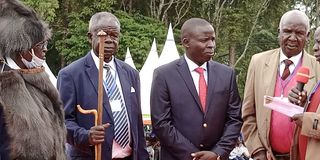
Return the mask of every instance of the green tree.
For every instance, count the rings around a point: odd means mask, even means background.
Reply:
[[[49,22],[53,22],[56,16],[56,11],[59,7],[58,0],[23,0],[24,3],[29,6],[36,10],[39,15],[46,21]]]
[[[120,49],[118,53],[118,57],[123,60],[126,52],[126,48],[129,47],[134,61],[137,69],[141,69],[146,59],[151,48],[153,38],[156,38],[158,44],[163,44],[165,41],[167,29],[165,25],[159,21],[148,17],[137,14],[132,15],[118,10],[115,14],[120,20],[121,26],[121,30]],[[161,46],[158,45],[158,54],[161,50]]]
[[[175,28],[180,28],[184,21],[192,17],[200,17],[206,19],[215,27],[217,44],[215,60],[235,68],[238,75],[238,86],[242,94],[246,78],[247,68],[252,55],[267,50],[279,47],[277,37],[278,36],[277,29],[280,18],[284,12],[294,8],[305,8],[306,13],[310,16],[313,29],[319,22],[319,0],[314,1],[310,0],[244,0],[200,0],[196,1],[186,0],[153,0],[149,1],[139,0],[84,0],[80,1],[74,0],[24,0],[26,4],[36,9],[39,14],[52,25],[54,35],[50,45],[48,56],[49,65],[54,69],[55,73],[62,67],[70,63],[86,54],[90,47],[87,40],[88,21],[95,12],[104,11],[108,11],[114,13],[119,19],[121,23],[121,31],[120,48],[117,56],[121,59],[125,57],[126,49],[129,46],[134,61],[137,68],[141,68],[149,52],[153,38],[157,39],[158,54],[160,53],[166,37],[168,23],[171,22],[174,27],[174,32],[176,44],[180,43],[179,36],[180,31]],[[180,53],[183,53],[182,47],[177,45]]]

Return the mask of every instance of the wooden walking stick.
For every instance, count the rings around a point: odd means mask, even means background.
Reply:
[[[102,121],[103,97],[103,70],[104,52],[104,43],[106,35],[106,33],[102,30],[100,31],[99,31],[97,35],[99,36],[99,57],[98,84],[98,106],[96,111],[95,109],[89,110],[83,110],[80,105],[77,105],[77,107],[80,113],[87,114],[94,114],[95,118],[95,126],[100,125],[102,125]],[[96,146],[95,144],[95,160],[101,160],[101,144],[97,144]]]

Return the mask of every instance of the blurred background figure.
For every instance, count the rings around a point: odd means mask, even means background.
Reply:
[[[239,137],[240,138],[238,138],[236,146],[231,152],[229,156],[229,160],[252,160],[254,159],[250,158],[250,155],[248,150],[245,146],[243,141],[243,137],[241,133]]]

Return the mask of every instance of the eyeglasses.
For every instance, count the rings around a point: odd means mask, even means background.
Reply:
[[[34,46],[36,47],[43,50],[47,49],[48,41],[42,41],[38,43]]]

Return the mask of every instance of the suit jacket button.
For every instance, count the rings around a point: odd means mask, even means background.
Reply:
[[[206,128],[207,127],[207,123],[203,123],[203,127]]]

